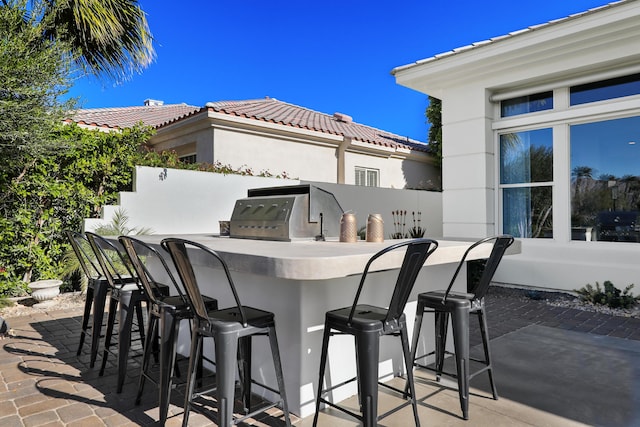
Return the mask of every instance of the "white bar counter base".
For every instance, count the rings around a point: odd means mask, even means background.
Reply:
[[[286,242],[240,239],[199,234],[175,236],[201,243],[219,253],[228,264],[242,304],[274,312],[290,412],[302,417],[314,414],[324,317],[327,311],[351,305],[365,264],[377,251],[400,241],[342,243],[337,241],[298,241]],[[413,330],[417,294],[428,290],[445,289],[451,279],[455,267],[465,251],[475,240],[434,238],[439,242],[439,247],[428,259],[417,281],[405,311],[410,337]],[[365,287],[360,301],[383,306],[388,304],[404,254],[399,252],[373,265]],[[335,337],[331,339],[326,375],[334,385],[355,377],[355,353],[352,337]],[[220,271],[204,264],[204,260],[194,252],[191,256],[203,293],[218,299],[221,307],[232,306],[233,300]],[[399,338],[385,337],[381,344],[380,375],[390,377],[404,371]],[[260,382],[272,385],[276,384],[267,341],[257,338],[253,346],[253,376]],[[333,398],[336,402],[357,394],[356,383],[333,391]],[[186,355],[189,350],[189,333],[185,328],[181,332],[179,351]],[[433,346],[432,328],[425,324],[421,345]],[[161,235],[135,236],[149,243],[158,245],[165,236]],[[521,253],[520,241],[516,240],[506,253],[510,255]],[[475,259],[488,257],[491,246],[487,246],[475,255]],[[459,289],[465,289],[466,272],[462,270],[458,280]],[[272,397],[271,393],[255,387],[254,391],[268,398]],[[205,346],[205,352],[213,352],[212,348]]]

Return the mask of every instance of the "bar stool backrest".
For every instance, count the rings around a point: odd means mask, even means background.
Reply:
[[[434,240],[422,238],[401,242],[387,247],[378,252],[370,258],[365,267],[351,310],[349,318],[349,323],[351,323],[370,267],[373,262],[382,256],[390,252],[406,247],[406,250],[401,268],[399,272],[398,276],[387,312],[386,322],[399,318],[403,312],[418,275],[422,268],[426,260],[438,247],[438,242]]]
[[[248,324],[247,317],[240,301],[226,262],[214,251],[200,243],[179,238],[166,238],[161,243],[162,247],[169,252],[191,303],[193,310],[198,318],[203,321],[208,322],[209,318],[207,311],[189,255],[188,249],[202,251],[206,257],[210,259],[212,267],[219,264],[224,271],[230,288],[234,297],[235,302],[241,317],[240,321],[245,328]]]
[[[123,249],[112,243],[104,237],[91,232],[85,233],[103,273],[112,288],[119,289],[126,283],[131,283],[131,280],[125,280],[125,276],[136,278],[127,256],[123,253]],[[134,281],[140,288],[139,280]]]
[[[159,261],[178,295],[183,301],[186,306],[188,304],[188,300],[184,292],[175,279],[164,257],[160,252],[150,245],[136,238],[129,236],[120,236],[118,239],[122,245],[141,284],[148,295],[153,304],[159,304],[160,302],[157,297],[161,295],[162,291],[157,287],[161,282],[155,280],[147,266],[152,262]]]
[[[88,240],[84,234],[76,232],[66,231],[66,234],[69,241],[83,272],[88,280],[102,278],[101,268],[95,264],[96,260]]]
[[[492,250],[490,255],[485,261],[480,278],[468,292],[474,294],[474,300],[481,300],[485,295],[500,263],[506,251],[514,241],[513,237],[509,235],[501,235],[484,238],[476,242],[466,250],[458,265],[446,292],[443,297],[443,302],[446,300],[453,285],[461,269],[465,263],[470,253],[479,246],[483,244],[493,242]]]

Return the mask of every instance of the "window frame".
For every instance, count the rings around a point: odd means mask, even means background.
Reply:
[[[555,133],[553,127],[549,126],[539,126],[501,132],[496,132],[496,139],[497,143],[496,150],[496,187],[498,190],[498,195],[497,199],[498,205],[496,212],[496,222],[500,230],[504,230],[504,191],[508,189],[521,188],[550,188],[552,195],[552,238],[547,238],[537,237],[539,238],[516,236],[519,238],[534,240],[543,240],[547,241],[552,240],[556,237],[556,193],[555,189],[556,173],[556,154]],[[543,129],[551,129],[552,147],[553,162],[552,169],[552,181],[533,181],[503,184],[501,178],[501,157],[500,136],[509,133],[516,133],[540,130]]]
[[[492,123],[494,158],[494,185],[497,190],[494,202],[496,230],[503,230],[504,223],[503,214],[503,188],[523,186],[519,184],[500,184],[500,134],[525,131],[548,127],[552,128],[553,148],[553,175],[552,192],[553,214],[553,239],[524,238],[528,241],[545,243],[549,240],[567,242],[574,244],[616,244],[616,242],[585,242],[571,239],[570,154],[570,126],[574,125],[636,116],[640,116],[640,95],[635,95],[570,106],[570,84],[553,89],[554,109],[514,116],[501,117],[500,99],[493,99],[494,109],[494,119]],[[542,92],[539,88],[531,88],[530,93]],[[526,183],[527,187],[537,184],[546,185],[546,183]],[[594,76],[594,81],[600,80]]]
[[[376,168],[372,168],[360,166],[355,166],[354,173],[354,181],[355,185],[359,186],[372,187],[380,187],[380,170]],[[375,185],[369,185],[369,175],[371,172],[375,172]],[[358,184],[358,173],[360,172],[364,173],[364,178],[365,184]]]
[[[178,160],[181,162],[188,164],[193,164],[197,163],[197,154],[195,153],[190,153],[192,154],[187,154],[179,156]],[[191,160],[192,159],[193,161],[184,162],[186,161],[183,159],[187,159]]]

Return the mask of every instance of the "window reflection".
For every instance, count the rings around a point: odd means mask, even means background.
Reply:
[[[552,217],[553,152],[552,128],[540,129],[500,135],[500,179],[502,190],[503,222],[503,232],[517,237],[528,238],[553,238]]]
[[[573,240],[596,240],[630,242],[640,242],[640,223],[638,219],[640,208],[640,116],[576,125],[570,127],[571,171],[571,219]]]
[[[526,238],[553,238],[552,217],[552,187],[543,187],[509,188],[503,189],[503,232],[517,237]]]
[[[500,135],[501,184],[536,182],[549,182],[553,180],[552,130],[548,128]]]
[[[570,87],[570,105],[575,105],[611,99],[640,94],[640,74],[633,75],[616,78]]]
[[[507,117],[529,113],[533,112],[553,109],[553,92],[551,91],[544,92],[508,99],[501,102],[501,117]]]

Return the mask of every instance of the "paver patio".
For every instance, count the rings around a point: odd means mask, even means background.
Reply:
[[[140,426],[154,425],[158,417],[156,388],[148,383],[140,406],[135,405],[139,368],[138,357],[130,364],[123,393],[116,394],[116,370],[114,356],[109,359],[106,374],[98,377],[100,358],[93,369],[89,368],[88,355],[76,356],[82,312],[81,307],[73,309],[44,311],[25,316],[6,318],[15,333],[14,337],[0,341],[0,425],[4,427],[21,426]],[[489,292],[487,303],[490,335],[493,341],[501,337],[508,339],[512,333],[532,325],[571,331],[592,336],[606,336],[619,340],[634,349],[640,349],[640,319],[632,317],[618,317],[569,308],[551,307],[542,301]],[[545,425],[556,426],[579,425],[599,425],[595,423],[583,423],[501,396],[501,400],[493,401],[486,392],[478,389],[472,390],[470,416],[472,420],[466,422],[460,418],[457,391],[432,381],[430,374],[418,371],[417,375],[426,379],[419,381],[417,394],[420,399],[420,417],[423,425]],[[320,416],[320,426],[348,426],[359,425],[354,420],[332,410],[326,410]],[[179,388],[173,395],[167,425],[173,426],[182,424],[182,394]],[[381,425],[390,426],[413,425],[411,409],[407,408],[382,421]],[[281,426],[285,423],[275,414],[259,420],[248,422],[243,425]],[[209,419],[194,413],[190,419],[190,426],[216,425]],[[640,421],[640,414],[629,414],[618,425],[635,425],[623,423]],[[311,426],[312,418],[299,419],[293,416],[295,426]],[[395,399],[382,392],[381,407]],[[480,343],[472,332],[472,346]],[[631,406],[639,407],[640,402],[634,401]],[[352,397],[351,404],[356,405],[357,401]]]

